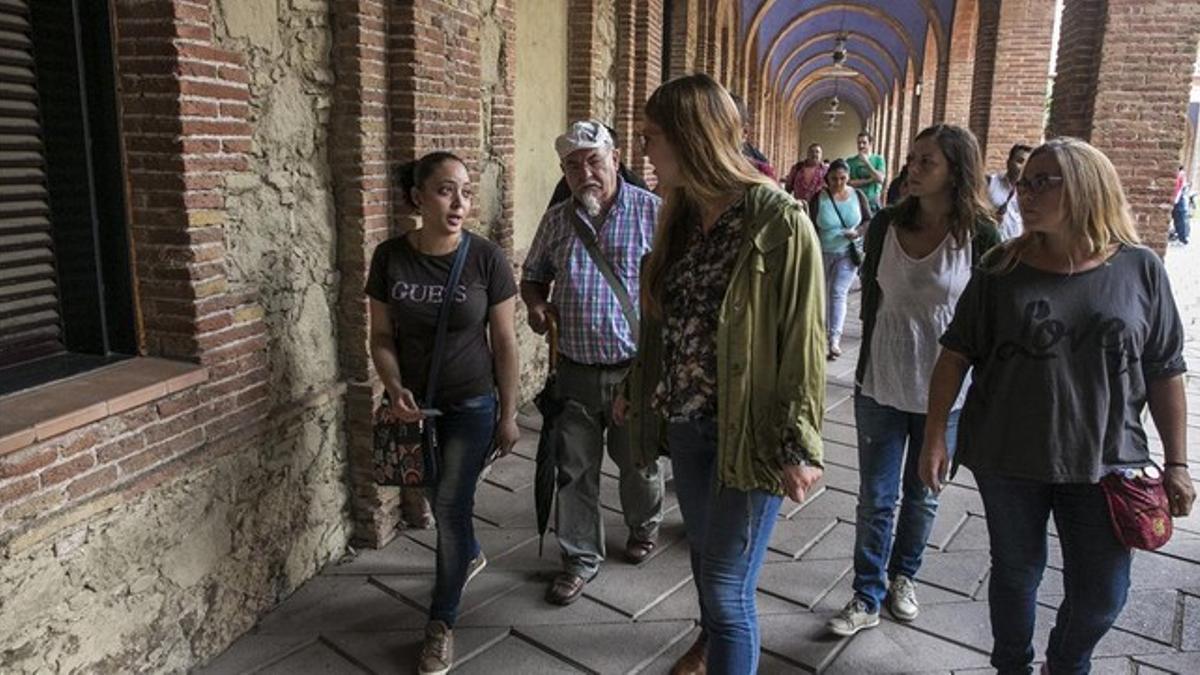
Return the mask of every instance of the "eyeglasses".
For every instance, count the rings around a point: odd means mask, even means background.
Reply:
[[[1015,182],[1015,187],[1018,192],[1032,196],[1040,195],[1052,187],[1062,183],[1064,179],[1062,176],[1052,176],[1041,174],[1031,179],[1021,178]]]

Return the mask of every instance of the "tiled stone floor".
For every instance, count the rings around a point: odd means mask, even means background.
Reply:
[[[980,500],[966,471],[944,493],[929,550],[919,578],[922,613],[914,623],[904,625],[886,618],[880,626],[849,639],[833,639],[822,630],[826,618],[850,598],[854,508],[858,479],[850,388],[860,326],[850,323],[847,353],[829,369],[826,439],[829,466],[823,484],[805,504],[785,503],[757,592],[764,653],[759,673],[988,673],[987,541]],[[558,609],[541,601],[547,580],[558,568],[555,542],[549,535],[546,555],[540,559],[531,503],[536,431],[529,430],[515,455],[499,463],[479,490],[476,516],[479,537],[491,563],[468,587],[456,636],[458,673],[510,674],[563,673],[665,673],[695,636],[696,602],[678,508],[670,495],[662,545],[651,560],[636,568],[613,557],[575,605]],[[200,673],[210,674],[253,673],[413,673],[432,582],[433,531],[405,531],[383,550],[359,552],[313,578]],[[1130,601],[1115,629],[1098,646],[1093,670],[1098,673],[1200,673],[1200,512],[1178,522],[1175,538],[1160,552],[1136,554]],[[1200,247],[1171,247],[1167,260],[1188,333],[1187,353],[1193,369],[1200,368]],[[1061,560],[1055,547],[1042,588],[1036,647],[1042,652],[1061,593]],[[619,515],[614,466],[607,465],[602,493],[610,552],[619,553],[626,535]],[[1200,464],[1200,375],[1188,378],[1190,456]]]

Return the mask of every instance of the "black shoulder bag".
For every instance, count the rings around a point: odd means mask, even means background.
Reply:
[[[387,394],[375,414],[373,449],[373,471],[375,482],[382,485],[393,485],[405,487],[418,487],[435,485],[438,479],[439,452],[436,433],[436,425],[433,420],[405,423],[395,419],[390,413],[390,401]],[[463,232],[443,294],[438,316],[433,350],[425,394],[420,404],[423,409],[431,408],[435,400],[440,368],[444,359],[445,342],[451,305],[470,246],[470,235]]]
[[[635,340],[639,335],[639,323],[638,316],[627,289],[615,273],[611,265],[599,249],[598,243],[592,229],[582,221],[577,212],[572,212],[571,221],[576,234],[584,245],[587,252],[616,296]]]

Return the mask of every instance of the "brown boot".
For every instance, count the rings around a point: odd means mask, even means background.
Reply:
[[[670,675],[706,675],[706,636],[702,633],[683,656],[679,658],[670,671]]]
[[[434,524],[434,518],[429,504],[425,497],[423,489],[418,488],[401,488],[401,515],[409,529],[431,529]]]

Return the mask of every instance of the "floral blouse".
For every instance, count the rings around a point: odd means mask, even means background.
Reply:
[[[717,418],[717,334],[719,313],[743,239],[743,217],[746,202],[743,198],[725,212],[706,235],[696,223],[689,235],[684,254],[670,269],[665,286],[663,341],[665,360],[662,378],[654,394],[652,405],[668,421],[682,421]]]

